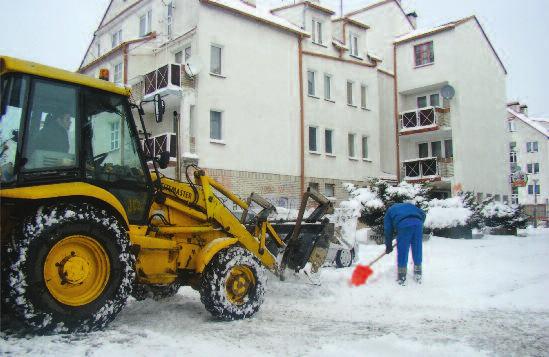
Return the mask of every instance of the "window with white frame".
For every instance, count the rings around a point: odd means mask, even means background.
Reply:
[[[120,29],[111,34],[111,38],[112,48],[113,48],[119,45],[122,41],[122,30]]]
[[[508,131],[511,132],[515,132],[516,130],[516,125],[514,120],[509,120],[508,123]]]
[[[179,51],[174,54],[174,59],[175,63],[180,64],[184,63],[183,62],[183,51]]]
[[[323,40],[322,35],[322,22],[316,19],[312,19],[312,40],[313,42],[318,44],[322,44]]]
[[[333,154],[333,130],[329,129],[325,129],[325,153],[328,154]]]
[[[333,76],[326,74],[324,76],[324,98],[327,100],[332,100],[332,77]]]
[[[317,133],[318,129],[317,127],[309,126],[309,151],[313,152],[317,152],[318,150],[318,138]]]
[[[365,85],[361,85],[361,108],[366,109],[367,107],[367,86]]]
[[[222,131],[222,112],[213,110],[210,110],[210,139],[213,140],[223,140]]]
[[[422,108],[427,107],[427,96],[421,96],[417,97],[417,108]]]
[[[527,166],[527,173],[532,174],[538,174],[539,172],[539,163],[528,163]]]
[[[151,32],[152,18],[152,10],[148,10],[147,12],[139,17],[139,36],[142,37],[150,33]]]
[[[444,157],[447,158],[453,158],[453,143],[452,139],[447,139],[445,140],[444,141],[444,145],[445,153]]]
[[[534,152],[538,152],[538,142],[536,141],[532,141],[534,142],[527,142],[526,145],[526,151],[529,153]]]
[[[307,92],[309,96],[315,96],[316,94],[316,72],[311,70],[308,70],[307,73]]]
[[[101,48],[99,40],[96,44],[97,53],[97,57],[100,57],[101,55]]]
[[[118,84],[122,82],[122,68],[123,64],[121,63],[119,63],[114,66],[113,82]]]
[[[180,64],[186,63],[190,57],[191,55],[191,46],[187,46],[182,50],[175,53],[175,63]]]
[[[513,151],[511,151],[510,154],[510,163],[515,164],[517,163],[517,153]]]
[[[353,92],[354,82],[350,81],[347,81],[346,87],[347,91],[347,104],[353,106],[354,104]]]
[[[222,73],[222,47],[217,45],[211,45],[211,51],[210,72],[213,74],[221,75]]]
[[[428,148],[428,143],[419,143],[418,146],[418,152],[419,158],[422,158],[429,157]]]
[[[349,41],[350,55],[352,56],[359,57],[359,47],[358,49],[359,41],[359,37],[358,35],[354,33],[350,33],[349,36]]]
[[[324,195],[327,197],[335,197],[335,184],[330,184],[326,183],[325,186]]]
[[[540,195],[541,191],[540,186],[539,184],[535,184],[533,185],[528,185],[528,194],[531,195],[537,194],[535,195]]]
[[[434,63],[433,41],[432,41],[414,46],[415,66],[420,66],[429,64]]]
[[[171,39],[173,36],[173,2],[169,2],[167,6],[167,19],[166,23],[167,27],[167,33],[168,39]]]
[[[119,127],[120,129],[120,123],[118,121],[110,123],[110,151],[119,149],[119,138],[120,132]]]
[[[355,147],[355,134],[349,133],[348,136],[348,154],[350,158],[355,158],[356,154]]]
[[[430,106],[436,107],[440,106],[440,96],[437,92],[436,94],[432,94],[429,96]]]
[[[363,136],[362,139],[362,158],[365,159],[369,159],[368,154],[369,156],[368,149],[368,138],[367,136]]]

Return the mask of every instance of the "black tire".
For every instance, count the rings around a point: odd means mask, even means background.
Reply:
[[[7,270],[9,282],[8,302],[17,315],[29,326],[37,332],[86,332],[101,329],[114,319],[124,306],[131,290],[135,276],[133,269],[135,258],[130,251],[130,244],[125,227],[114,217],[104,210],[100,210],[88,204],[62,204],[40,207],[36,213],[26,218],[18,230],[14,244],[11,261]],[[56,249],[61,241],[68,237],[79,237],[96,247],[100,247],[99,254],[108,264],[104,264],[103,281],[96,290],[96,294],[81,304],[65,304],[49,290],[45,277],[45,265],[51,251]],[[55,279],[62,281],[61,275],[66,263],[75,256],[82,260],[73,252],[62,259],[62,265],[55,263],[56,268],[52,268],[53,258],[48,265],[50,269],[59,269],[59,275]],[[85,275],[82,282],[61,282],[69,287],[84,286],[89,275]]]
[[[336,254],[335,262],[337,267],[340,268],[350,267],[352,265],[354,256],[353,251],[354,250],[341,249],[343,250],[339,250]]]
[[[263,302],[265,289],[266,279],[265,270],[257,259],[249,252],[245,249],[239,246],[232,246],[218,252],[212,259],[204,271],[201,278],[200,288],[201,300],[207,310],[215,317],[219,319],[228,321],[246,318],[251,316],[257,312]],[[253,281],[249,284],[244,297],[236,301],[230,298],[230,294],[227,287],[234,276],[234,270],[244,269],[253,275]]]

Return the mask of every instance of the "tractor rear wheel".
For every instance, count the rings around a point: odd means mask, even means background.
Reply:
[[[135,274],[133,268],[135,259],[130,251],[130,244],[125,227],[113,216],[88,204],[61,204],[43,207],[24,221],[14,243],[12,258],[8,267],[9,294],[8,302],[19,317],[28,325],[39,332],[86,332],[103,328],[120,312],[130,294]]]
[[[222,320],[236,320],[252,316],[260,307],[263,301],[266,280],[265,270],[253,255],[245,249],[239,246],[232,246],[222,250],[214,256],[202,274],[200,292],[202,302],[207,310],[214,316]]]

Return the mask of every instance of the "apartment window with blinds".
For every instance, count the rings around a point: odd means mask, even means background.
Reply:
[[[347,88],[346,86],[347,92],[347,104],[351,106],[354,106],[353,89],[354,83],[351,81],[347,81]]]
[[[325,191],[324,193],[326,197],[335,197],[335,184],[325,184]]]
[[[368,154],[369,156],[368,149],[368,138],[367,136],[363,136],[362,139],[362,158],[365,159],[369,159]]]
[[[211,45],[211,54],[210,69],[210,73],[218,75],[222,75],[222,47],[215,45]]]
[[[532,174],[538,174],[539,172],[539,163],[528,163],[527,166],[527,173]]]
[[[215,140],[223,140],[222,133],[222,112],[218,111],[211,110],[210,113],[210,139]]]
[[[326,129],[325,132],[325,153],[328,154],[333,154],[333,130],[329,129]]]
[[[445,158],[453,158],[453,144],[452,139],[446,139],[448,140],[444,140],[445,156]]]
[[[309,70],[308,72],[307,70],[307,91],[309,96],[315,96],[316,94],[316,85],[315,81],[316,75],[315,71],[313,71]]]
[[[433,40],[429,42],[425,43],[414,46],[415,60],[415,65],[420,66],[430,64],[434,62]]]
[[[146,13],[139,17],[139,36],[142,37],[150,33],[151,32],[152,18],[152,10],[148,10]]]
[[[526,145],[527,150],[525,150],[529,153],[534,152],[538,152],[538,142],[536,141],[532,142],[527,142]]]
[[[122,82],[122,63],[121,63],[114,65],[114,70],[113,79],[114,83],[118,83],[117,84]]]
[[[359,55],[359,49],[358,47],[359,39],[358,35],[351,33],[350,32],[349,39],[350,55],[356,57],[360,56]]]
[[[367,107],[367,89],[366,85],[361,85],[361,107],[362,109],[366,109]]]
[[[112,48],[116,47],[118,45],[122,42],[122,30],[120,29],[112,34],[111,37]]]
[[[429,156],[428,149],[428,143],[422,143],[418,144],[418,150],[419,158],[424,158]]]
[[[356,157],[355,146],[355,134],[348,134],[348,154],[350,158],[354,158]]]
[[[312,40],[313,42],[318,44],[322,44],[323,41],[322,36],[322,22],[314,19],[312,21]]]
[[[111,129],[110,136],[110,147],[111,151],[119,149],[119,139],[120,129],[119,131],[120,123],[118,122],[114,122],[110,124]]]
[[[324,98],[327,100],[332,100],[332,88],[331,82],[332,84],[332,79],[331,75],[325,74],[324,77]]]
[[[309,151],[313,152],[317,152],[318,151],[317,138],[317,129],[318,128],[310,126],[312,127],[309,127]]]

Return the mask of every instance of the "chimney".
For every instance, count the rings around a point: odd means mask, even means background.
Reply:
[[[414,11],[407,14],[406,15],[406,16],[414,28],[414,30],[417,26],[417,18],[418,16],[416,12]]]
[[[513,102],[508,102],[507,105],[508,108],[518,113],[520,112],[520,102],[518,101],[511,101]]]
[[[526,105],[521,105],[520,108],[520,113],[521,113],[526,116],[528,116],[528,106]]]
[[[254,7],[256,7],[256,0],[240,0],[247,5]]]

